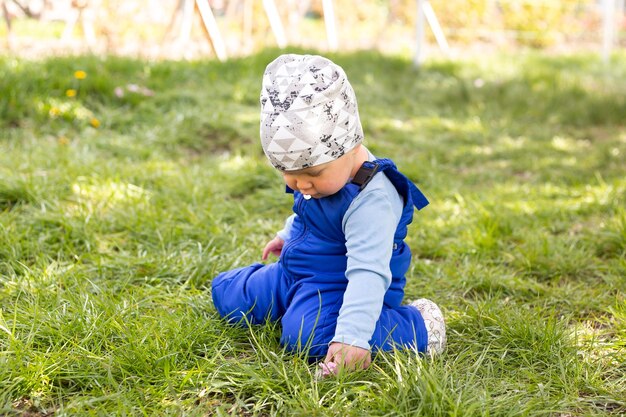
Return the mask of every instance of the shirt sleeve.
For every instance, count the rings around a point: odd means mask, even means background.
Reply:
[[[286,219],[283,229],[277,232],[277,236],[281,238],[284,241],[288,240],[290,236],[293,223],[293,222],[296,215],[295,213],[291,215]]]
[[[402,201],[393,188],[393,196],[381,189],[376,189],[372,192],[366,193],[367,188],[354,199],[343,220],[347,251],[347,262],[346,277],[348,282],[332,342],[339,342],[366,349],[370,349],[369,340],[371,339],[381,312],[385,294],[391,282],[390,260],[392,255],[394,235],[402,212]]]

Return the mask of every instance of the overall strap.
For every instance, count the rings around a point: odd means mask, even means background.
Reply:
[[[362,189],[367,185],[377,172],[384,172],[391,182],[398,190],[406,199],[410,196],[413,204],[419,211],[430,203],[425,196],[412,181],[403,174],[399,172],[393,161],[386,159],[378,159],[374,161],[365,161],[355,176],[352,182],[357,185]]]

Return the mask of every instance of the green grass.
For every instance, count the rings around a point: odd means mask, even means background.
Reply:
[[[448,320],[449,346],[445,354],[431,362],[410,351],[380,354],[369,370],[322,381],[314,380],[315,367],[300,356],[285,353],[278,343],[278,327],[230,328],[218,318],[210,299],[210,280],[220,271],[258,261],[263,244],[278,230],[291,205],[278,175],[265,160],[258,142],[258,95],[263,67],[279,52],[271,51],[231,62],[145,62],[118,58],[72,57],[35,61],[0,57],[0,414],[11,416],[77,415],[528,416],[626,416],[626,83],[626,55],[615,55],[609,67],[594,56],[506,55],[459,62],[430,62],[417,71],[404,59],[365,53],[332,55],[347,72],[356,91],[368,147],[379,156],[390,157],[425,191],[433,204],[415,217],[408,241],[415,253],[406,298],[427,297],[440,303]],[[153,96],[131,91],[129,83],[151,89]],[[73,76],[78,69],[88,73],[81,81]],[[124,97],[116,97],[115,87],[124,89]]]

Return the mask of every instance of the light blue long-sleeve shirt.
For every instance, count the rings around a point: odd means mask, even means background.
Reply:
[[[346,277],[348,281],[334,336],[331,342],[339,342],[367,349],[382,309],[384,296],[392,281],[390,265],[394,242],[394,235],[402,213],[403,201],[395,188],[385,175],[381,173],[376,175],[370,182],[352,201],[342,220],[342,228],[346,238],[347,258]],[[284,228],[276,234],[288,241],[295,213],[286,220]],[[374,159],[370,154],[370,160]]]

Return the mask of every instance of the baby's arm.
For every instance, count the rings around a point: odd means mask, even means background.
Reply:
[[[263,250],[262,255],[262,260],[266,260],[271,252],[273,254],[276,256],[280,256],[285,241],[289,238],[293,222],[296,215],[293,214],[286,219],[283,229],[278,232],[274,238],[267,243]]]
[[[348,281],[334,336],[325,362],[340,360],[339,364],[345,365],[350,369],[367,367],[371,360],[369,352],[369,343],[381,312],[385,293],[391,282],[390,260],[392,255],[394,234],[402,212],[402,201],[396,193],[391,196],[383,189],[378,189],[368,192],[366,188],[354,201],[344,218],[348,262],[346,273]]]
[[[277,236],[271,240],[267,243],[263,250],[262,255],[262,260],[266,260],[271,252],[274,256],[280,256],[282,249],[284,245],[284,241],[281,237]]]

